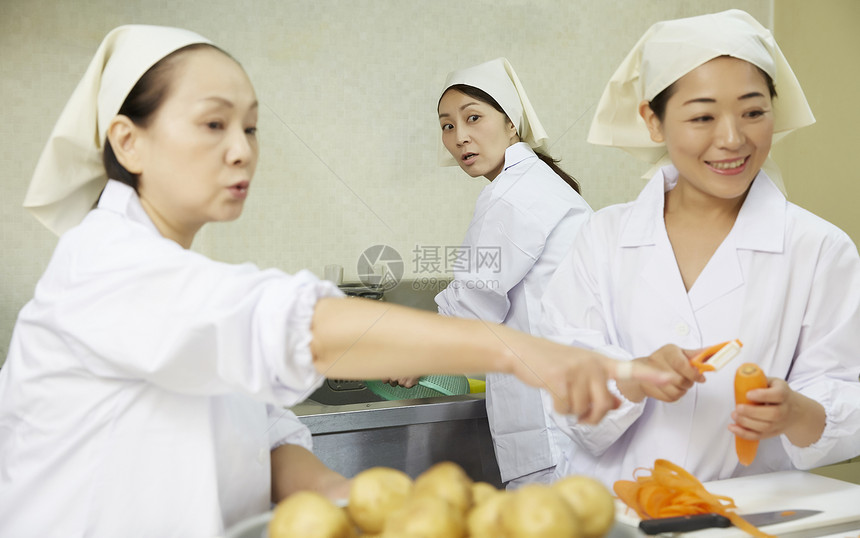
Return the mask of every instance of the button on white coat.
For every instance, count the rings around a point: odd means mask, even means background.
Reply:
[[[676,324],[675,329],[676,333],[681,336],[685,336],[689,334],[690,330],[689,325],[683,322],[678,322],[680,323]]]

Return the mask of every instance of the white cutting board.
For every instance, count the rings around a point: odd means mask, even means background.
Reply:
[[[737,505],[739,514],[776,510],[797,510],[801,509],[820,510],[819,514],[801,519],[762,528],[765,533],[780,536],[795,532],[855,522],[860,530],[860,485],[801,471],[784,471],[773,473],[703,483],[710,493],[732,497]],[[732,527],[724,529],[714,529],[685,533],[685,537],[695,538],[716,537],[726,538],[748,536],[744,532]],[[619,502],[616,519],[623,526],[638,527],[639,519],[634,512]]]

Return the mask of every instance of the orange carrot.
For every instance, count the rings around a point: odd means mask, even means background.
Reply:
[[[762,388],[766,388],[768,384],[766,376],[759,366],[753,363],[744,363],[738,368],[735,378],[735,398],[736,404],[752,404],[747,398],[747,392],[754,389]],[[742,465],[747,466],[752,463],[756,455],[759,442],[740,438],[736,436],[736,452],[739,460]]]
[[[650,474],[634,474],[635,481],[621,480],[614,482],[613,488],[618,498],[637,513],[641,519],[649,519],[661,517],[670,517],[709,513],[717,513],[729,518],[735,526],[753,536],[760,538],[774,538],[757,528],[732,511],[737,508],[734,502],[730,497],[711,494],[698,479],[682,468],[666,460],[657,459]],[[640,468],[637,472],[649,470]]]

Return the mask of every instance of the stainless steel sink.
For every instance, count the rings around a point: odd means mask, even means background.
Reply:
[[[453,461],[462,466],[472,479],[486,481],[498,487],[502,486],[488,425],[483,394],[467,395],[396,401],[377,401],[339,405],[327,405],[309,399],[291,409],[313,434],[314,453],[330,467],[347,476],[353,476],[362,470],[375,466],[385,466],[397,468],[414,477],[436,463],[442,461]]]
[[[462,466],[472,479],[486,481],[498,487],[502,486],[487,420],[484,393],[408,400],[387,401],[371,392],[362,381],[327,380],[307,400],[292,409],[313,434],[314,452],[328,466],[350,477],[369,467],[384,466],[397,468],[415,477],[436,462],[453,461]],[[394,303],[436,312],[434,298],[439,289],[429,288],[421,282],[404,280],[396,287],[385,292],[385,297],[373,297]]]

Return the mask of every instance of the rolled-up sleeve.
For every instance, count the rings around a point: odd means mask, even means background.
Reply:
[[[289,407],[307,398],[324,380],[315,369],[310,344],[312,339],[311,326],[315,305],[320,298],[343,296],[331,282],[322,281],[306,270],[290,275],[275,269],[261,270],[251,264],[234,265],[215,261],[160,238],[108,236],[101,245],[111,253],[94,253],[75,243],[73,234],[57,251],[69,269],[50,282],[40,282],[29,316],[58,328],[66,346],[73,347],[83,367],[99,376],[142,380],[179,393],[209,395],[238,392],[275,405]]]

